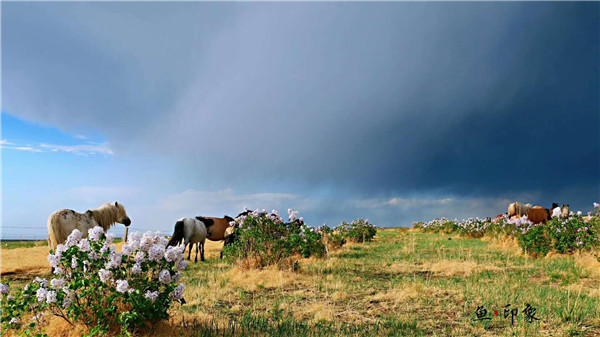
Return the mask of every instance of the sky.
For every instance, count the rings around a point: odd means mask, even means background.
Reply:
[[[125,205],[134,230],[170,231],[180,217],[236,215],[244,208],[298,210],[310,226],[332,225],[362,217],[380,226],[405,226],[443,216],[450,218],[486,217],[505,212],[509,202],[520,201],[549,207],[553,201],[587,213],[600,196],[600,3],[530,2],[347,2],[301,3],[229,2],[141,3],[3,2],[1,14],[1,64],[2,238],[46,238],[46,218],[62,207],[82,212],[116,200]],[[118,224],[114,233],[122,233],[124,227]]]

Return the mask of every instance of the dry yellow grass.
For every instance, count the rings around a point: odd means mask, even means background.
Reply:
[[[424,293],[425,286],[421,283],[410,283],[412,284],[407,284],[400,287],[395,287],[387,289],[383,291],[378,292],[373,295],[367,297],[368,301],[373,303],[384,302],[395,305],[414,299],[425,294]]]
[[[591,254],[587,253],[588,254],[579,254],[575,256],[575,263],[580,267],[589,271],[590,273],[590,277],[595,279],[600,280],[600,264],[597,257]]]
[[[20,276],[27,277],[27,275],[36,275],[48,273],[51,271],[47,260],[48,250],[48,246],[35,246],[37,247],[26,248],[2,249],[0,255],[0,273],[3,275],[12,274],[16,274]]]
[[[284,288],[294,284],[301,284],[303,277],[295,272],[279,270],[276,268],[268,268],[261,270],[242,270],[238,268],[233,268],[222,276],[229,280],[228,286],[240,288],[249,291],[255,291],[258,289],[269,289]]]
[[[433,272],[433,273],[442,275],[446,276],[463,275],[468,276],[476,272],[487,271],[497,271],[501,269],[492,265],[482,264],[472,261],[443,260],[431,263],[425,263],[423,267],[424,270]]]
[[[427,262],[421,265],[408,262],[395,262],[390,265],[389,270],[394,273],[404,273],[408,274],[413,273],[418,273],[429,272],[437,275],[450,276],[461,275],[468,276],[474,273],[485,271],[497,271],[501,270],[500,268],[491,264],[484,264],[473,261],[466,261],[444,259],[433,262]]]

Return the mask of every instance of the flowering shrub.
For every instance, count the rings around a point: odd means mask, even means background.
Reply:
[[[130,236],[130,242],[123,245],[122,252],[117,252],[113,243],[114,235],[104,233],[101,227],[94,227],[89,233],[89,238],[83,238],[80,231],[74,230],[69,236],[65,244],[60,244],[55,251],[47,256],[55,275],[50,281],[38,278],[13,295],[8,295],[8,289],[3,284],[0,288],[2,295],[2,316],[3,328],[20,328],[25,320],[24,314],[34,313],[33,321],[26,326],[32,328],[39,324],[44,314],[50,313],[60,317],[70,323],[81,322],[87,326],[90,335],[104,334],[119,326],[122,334],[128,335],[133,328],[142,327],[145,323],[168,318],[167,312],[173,301],[182,301],[184,284],[179,282],[181,276],[178,270],[185,270],[186,264],[182,248],[167,247],[168,240],[158,234],[148,232],[143,235],[134,231]]]
[[[583,250],[592,250],[599,245],[600,223],[598,217],[590,217],[587,221],[580,215],[574,214],[564,219],[555,218],[548,222],[547,226],[536,226],[534,231],[530,230],[524,233],[521,240],[535,240],[536,244],[522,244],[524,250],[530,250],[542,245],[544,243],[547,248],[540,248],[541,252],[553,250],[559,253],[570,253]],[[540,236],[544,237],[543,241]]]
[[[442,232],[448,234],[454,232],[458,229],[456,220],[453,221],[443,217],[441,218],[432,220],[428,222],[418,222],[412,225],[413,227],[421,230],[427,232],[436,232],[434,233]]]
[[[427,232],[457,233],[462,236],[469,237],[475,237],[490,236],[494,237],[511,236],[517,238],[520,246],[525,252],[534,256],[545,256],[548,252],[553,251],[560,253],[568,253],[585,250],[595,250],[600,244],[600,204],[594,202],[594,211],[583,217],[582,212],[572,213],[566,218],[554,218],[545,224],[534,224],[525,216],[520,218],[508,219],[505,214],[501,218],[483,220],[479,219],[472,219],[460,221],[451,221],[445,218],[435,219],[429,222],[419,222],[412,224],[414,228]]]
[[[344,237],[336,228],[332,229],[326,225],[324,225],[318,229],[319,233],[323,236],[323,239],[325,243],[330,250],[335,250],[340,248],[346,243],[346,239]]]
[[[224,248],[224,255],[228,260],[241,262],[248,266],[264,267],[270,265],[281,265],[289,261],[290,257],[296,254],[306,257],[324,255],[325,249],[322,239],[322,235],[313,228],[305,225],[302,218],[298,218],[298,211],[288,210],[289,222],[284,222],[275,209],[270,214],[265,211],[259,212],[258,210],[242,215],[230,223],[234,228],[236,241]]]
[[[377,231],[374,225],[367,220],[360,218],[355,220],[351,223],[342,222],[334,231],[338,231],[345,238],[357,242],[371,241],[376,234]]]

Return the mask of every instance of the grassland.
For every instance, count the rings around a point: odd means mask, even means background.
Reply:
[[[243,270],[218,260],[220,244],[210,243],[207,248],[207,262],[190,263],[184,275],[186,305],[173,307],[171,321],[161,323],[139,335],[226,336],[230,335],[279,336],[306,335],[316,336],[363,335],[419,336],[430,335],[479,336],[600,335],[600,263],[590,255],[566,256],[552,256],[542,259],[533,259],[522,255],[516,245],[508,240],[500,243],[476,239],[466,239],[440,234],[427,234],[405,229],[379,230],[374,242],[362,244],[350,244],[322,259],[301,260],[297,271],[265,270]],[[48,248],[40,244],[29,247],[14,247],[18,244],[2,242],[2,276],[13,280],[13,285],[20,284],[37,275],[50,276],[45,257]],[[67,325],[46,328],[54,335],[72,335],[76,332]],[[537,310],[535,315],[540,321],[527,322],[522,312],[527,303]],[[510,316],[504,319],[504,307],[509,304],[519,310],[512,326]],[[487,309],[490,320],[475,320],[478,305]]]

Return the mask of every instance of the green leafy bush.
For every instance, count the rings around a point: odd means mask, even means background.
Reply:
[[[257,210],[238,217],[231,224],[234,228],[235,241],[224,249],[224,255],[227,260],[239,263],[245,267],[260,268],[272,265],[283,267],[294,263],[293,256],[298,255],[306,258],[312,256],[319,257],[325,255],[325,247],[320,233],[313,228],[306,225],[302,218],[298,218],[298,213],[288,209],[289,222],[284,222],[276,210],[269,214],[265,211],[261,212]]]
[[[317,230],[320,232],[323,237],[324,242],[327,246],[329,250],[336,250],[342,247],[346,243],[346,239],[344,237],[339,231],[335,231],[326,225],[324,225]]]
[[[180,275],[178,271],[186,267],[182,248],[167,247],[168,240],[157,233],[132,233],[128,244],[123,245],[122,252],[117,252],[112,242],[115,237],[111,234],[105,234],[101,227],[96,227],[89,231],[89,238],[83,238],[80,231],[74,230],[69,236],[65,244],[58,245],[56,251],[49,254],[48,259],[54,270],[55,277],[49,280],[38,278],[13,295],[9,294],[8,285],[1,285],[2,299],[2,314],[3,329],[17,329],[24,328],[26,332],[38,327],[43,315],[50,314],[58,316],[72,324],[79,322],[84,324],[87,328],[89,335],[103,335],[115,330],[127,336],[133,329],[143,327],[148,323],[169,318],[168,310],[173,302],[182,300],[184,285],[179,283]],[[35,316],[26,323],[26,317],[30,314]]]
[[[337,227],[334,231],[338,231],[343,237],[349,240],[356,242],[360,242],[371,241],[376,234],[377,230],[374,225],[367,220],[360,218],[350,223],[344,222]]]

